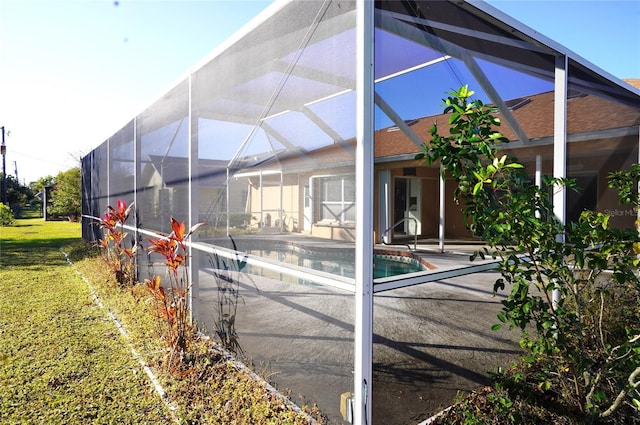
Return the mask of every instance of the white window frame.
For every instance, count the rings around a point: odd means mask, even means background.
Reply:
[[[352,201],[346,200],[345,196],[347,192],[345,186],[345,181],[351,181],[352,186],[355,190],[355,175],[351,174],[341,175],[324,176],[318,180],[321,195],[319,200],[320,214],[320,222],[329,223],[354,224],[355,220],[353,219],[347,219],[348,214],[346,213],[350,210],[352,211],[350,215],[355,218],[355,210],[356,206],[355,195],[355,191],[352,195],[353,199]],[[330,181],[335,181],[340,180],[340,199],[335,201],[327,201],[325,198],[325,184]],[[338,206],[340,210],[339,216],[337,217],[330,213],[331,209],[330,206]]]

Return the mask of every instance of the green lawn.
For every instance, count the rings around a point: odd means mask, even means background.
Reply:
[[[211,341],[194,338],[192,351],[195,358],[191,370],[179,376],[166,372],[166,348],[158,331],[158,323],[144,285],[121,289],[100,257],[86,256],[89,251],[80,241],[80,224],[67,222],[45,222],[40,218],[17,220],[16,225],[0,229],[0,424],[100,424],[105,423],[158,424],[171,422],[171,417],[138,362],[134,359],[127,343],[132,344],[156,373],[173,404],[177,406],[176,415],[181,423],[234,424],[309,424],[309,416],[296,411],[280,397],[267,391],[261,383],[237,368],[212,346]],[[103,309],[96,306],[90,290],[94,289],[106,307],[117,316],[129,333],[128,342],[118,331]],[[66,261],[61,248],[70,253],[77,269],[89,280],[91,288]],[[322,423],[322,414],[314,407],[304,408]]]
[[[103,310],[94,304],[87,285],[66,262],[60,248],[78,240],[80,236],[80,224],[67,222],[45,222],[41,219],[18,220],[14,226],[0,228],[0,423],[94,424],[107,423],[168,423],[169,419],[162,402],[150,385],[142,369]]]

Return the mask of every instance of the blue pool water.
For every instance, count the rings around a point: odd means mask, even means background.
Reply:
[[[427,268],[417,261],[401,261],[385,257],[387,256],[380,256],[374,255],[374,278],[377,278],[393,276],[427,270]]]
[[[288,249],[281,250],[250,250],[246,253],[253,255],[303,267],[347,277],[353,278],[355,275],[354,259],[353,252],[349,251],[342,255],[338,255],[334,252],[299,253]],[[386,277],[427,270],[425,266],[415,259],[397,256],[381,255],[374,255],[374,278]]]

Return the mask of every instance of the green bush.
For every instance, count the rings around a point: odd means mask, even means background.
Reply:
[[[51,204],[48,208],[48,214],[55,216],[66,216],[74,220],[80,216],[81,212],[81,172],[79,166],[65,171],[61,172],[56,176],[54,189],[51,193]]]
[[[509,295],[501,302],[503,306],[493,330],[504,326],[519,330],[524,354],[520,365],[498,378],[524,398],[568,415],[579,423],[640,424],[640,279],[638,275],[640,240],[637,229],[614,229],[609,224],[610,216],[585,210],[577,222],[564,225],[556,218],[548,193],[575,185],[567,179],[546,179],[541,187],[533,186],[522,164],[498,151],[507,140],[496,129],[500,124],[495,108],[469,98],[474,94],[465,86],[449,94],[444,112],[450,114],[448,136],[440,136],[436,125],[431,130],[432,140],[416,158],[425,158],[428,164],[439,160],[443,168],[457,183],[455,196],[464,206],[462,211],[470,230],[491,247],[475,254],[499,259],[500,278],[494,283],[494,291],[507,290]],[[640,205],[637,189],[640,178],[640,166],[635,164],[631,170],[612,173],[609,186],[619,191],[621,202]]]
[[[3,226],[8,226],[13,224],[14,222],[14,216],[12,211],[8,206],[4,204],[0,204],[0,225]]]

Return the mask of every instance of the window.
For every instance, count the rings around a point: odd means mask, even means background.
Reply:
[[[322,179],[320,182],[321,204],[321,220],[326,221],[343,223],[346,222],[354,222],[356,213],[355,202],[355,176],[350,175],[348,176],[334,176]]]

